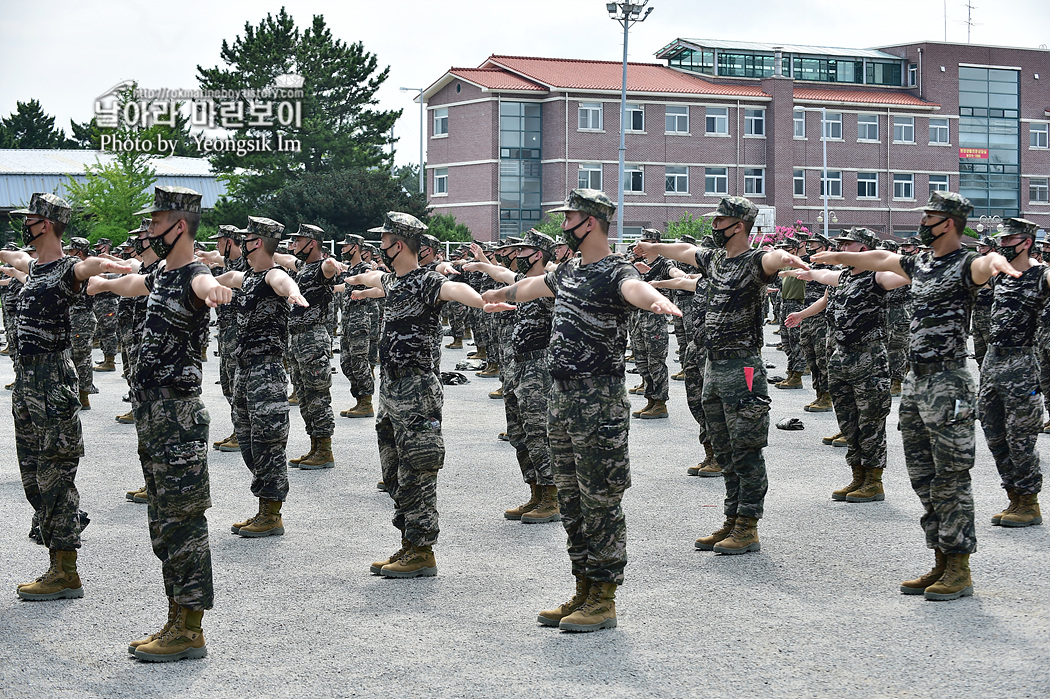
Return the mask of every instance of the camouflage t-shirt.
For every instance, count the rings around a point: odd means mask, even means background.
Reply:
[[[29,274],[21,291],[16,298],[16,323],[15,330],[18,352],[22,355],[32,355],[64,351],[71,347],[70,309],[86,284],[76,281],[74,269],[79,259],[66,256],[49,263],[42,264],[35,260],[30,263]]]
[[[514,313],[515,321],[512,338],[512,345],[516,355],[547,349],[550,343],[552,318],[554,303],[554,299],[549,297],[541,297],[531,301],[517,304],[517,309]],[[514,281],[519,281],[527,277],[522,274],[517,274]]]
[[[441,287],[448,280],[437,272],[417,268],[398,278],[395,273],[384,273],[381,278],[382,287],[385,293],[384,324],[379,346],[380,360],[383,367],[397,369],[413,368],[428,371],[433,369],[432,339],[434,326],[438,321],[443,302],[439,297]]]
[[[1018,279],[1003,274],[992,279],[994,299],[991,309],[988,344],[999,347],[1032,346],[1039,316],[1043,311],[1050,296],[1050,289],[1045,280],[1047,269],[1045,265],[1037,264],[1024,271]]]
[[[131,323],[133,340],[136,346],[141,339],[146,317],[146,311],[149,299],[148,295],[128,297],[128,300],[132,302],[131,310],[132,316]],[[160,268],[163,263],[161,260],[155,260],[152,264],[140,267],[139,274],[146,276],[150,275]]]
[[[694,295],[690,300],[692,304],[693,324],[692,330],[693,334],[693,342],[696,346],[701,347],[706,351],[706,325],[707,297],[709,286],[709,281],[707,277],[701,274],[698,278]]]
[[[271,270],[256,271],[249,269],[244,275],[241,289],[234,302],[237,328],[237,342],[232,356],[238,359],[242,358],[283,355],[290,311],[290,306],[286,298],[278,295],[266,281],[266,276]]]
[[[222,328],[230,327],[235,321],[235,316],[236,312],[235,308],[236,298],[239,290],[233,289],[234,303],[220,305],[215,309],[219,326]],[[223,270],[218,270],[220,274],[232,271],[246,272],[251,268],[246,259],[243,255],[235,259],[224,258],[225,264]]]
[[[150,290],[133,383],[134,390],[168,389],[187,394],[199,394],[201,390],[201,352],[207,332],[209,309],[196,295],[191,288],[192,279],[200,275],[210,275],[210,271],[203,263],[193,262],[174,270],[161,267],[145,277],[146,288]]]
[[[647,282],[660,281],[666,280],[670,278],[670,271],[674,266],[671,260],[661,256],[656,258],[650,266],[650,269],[642,275],[643,280]],[[667,298],[671,298],[671,290],[667,289],[658,289],[659,292]]]
[[[886,303],[888,308],[902,308],[908,304],[911,289],[909,285],[905,285],[886,292]]]
[[[624,355],[626,348],[628,316],[636,308],[624,299],[620,288],[627,279],[641,279],[637,269],[621,257],[611,255],[584,266],[578,257],[564,263],[545,275],[545,282],[555,296],[553,309],[550,348],[550,369],[553,379],[570,380],[601,376],[623,377],[625,373]]]
[[[300,330],[313,326],[327,327],[330,306],[334,293],[333,289],[336,283],[335,275],[331,278],[325,277],[322,269],[323,259],[310,263],[302,263],[299,267],[295,278],[301,294],[309,302],[309,307],[293,306],[287,325],[290,331]]]
[[[761,348],[763,343],[762,335],[764,302],[770,277],[766,276],[762,263],[766,250],[748,250],[732,258],[727,257],[725,249],[706,249],[696,252],[696,265],[708,280],[705,320],[706,346],[709,351],[718,351]]]
[[[829,296],[829,323],[833,337],[837,344],[848,347],[857,345],[882,342],[885,337],[885,304],[887,292],[875,282],[876,272],[864,271],[853,275],[848,269],[842,271],[839,276],[839,286],[831,289]]]
[[[913,314],[909,328],[909,361],[914,364],[953,360],[964,360],[967,356],[967,329],[973,301],[975,287],[970,274],[971,265],[978,256],[976,252],[959,249],[941,257],[934,257],[932,252],[900,257],[900,266],[907,276],[911,278]]]
[[[345,290],[343,302],[344,309],[351,309],[356,307],[363,310],[366,305],[372,301],[372,299],[363,299],[355,300],[351,298],[352,291],[362,291],[368,288],[366,285],[348,285]],[[347,278],[373,271],[369,263],[362,261],[348,268],[346,272],[337,276],[342,282]]]
[[[805,288],[803,302],[803,307],[808,307],[822,298],[826,292],[827,287],[819,283],[810,281],[805,283]],[[823,270],[834,269],[834,265],[814,264],[810,267],[815,270]],[[821,311],[810,318],[818,318],[826,311]]]

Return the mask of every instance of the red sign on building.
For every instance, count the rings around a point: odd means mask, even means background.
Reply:
[[[983,148],[959,148],[959,159],[989,159],[989,149]]]

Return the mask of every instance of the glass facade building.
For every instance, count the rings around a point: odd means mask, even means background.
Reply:
[[[974,215],[1018,216],[1020,211],[1020,144],[1019,71],[1015,70],[960,66],[959,71],[959,99],[960,193],[971,200],[975,208]]]
[[[535,226],[542,217],[541,198],[542,114],[540,104],[534,103],[501,101],[499,107],[500,142],[499,153],[499,238],[504,238],[509,235],[516,235]]]

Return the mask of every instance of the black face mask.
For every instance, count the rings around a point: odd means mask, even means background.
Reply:
[[[531,269],[534,263],[526,257],[518,257],[514,259],[517,272],[521,274],[527,274]]]
[[[261,244],[251,250],[247,248],[249,242],[254,242],[262,239],[258,239],[246,240],[242,241],[241,246],[242,256],[247,260],[251,253],[262,248]]]
[[[734,236],[726,236],[725,232],[733,228],[737,224],[734,224],[721,229],[712,228],[712,238],[716,246],[721,248],[725,248],[729,241]]]
[[[150,246],[156,253],[161,260],[165,259],[170,253],[181,238],[184,233],[180,233],[173,242],[169,244],[164,241],[164,237],[179,224],[178,220],[166,229],[160,236],[150,236]]]
[[[379,248],[382,254],[385,262],[387,266],[392,268],[394,261],[401,252],[399,249],[398,252],[392,255],[389,252],[390,249],[397,245],[397,243],[392,243],[389,247],[385,248]]]
[[[131,240],[132,248],[133,252],[137,255],[141,255],[148,248],[147,239],[141,238],[136,237]]]
[[[293,253],[296,258],[304,263],[310,255],[312,251],[308,242],[308,244],[304,247],[305,248]]]
[[[24,219],[22,226],[22,234],[23,246],[26,247],[33,245],[34,241],[41,236],[43,232],[37,235],[32,235],[32,228],[38,225],[42,225],[45,221],[42,219],[30,224],[28,223],[28,219]]]
[[[575,231],[587,222],[588,217],[584,217],[578,224],[570,228],[562,230],[563,239],[565,243],[573,253],[578,251],[582,243],[590,233],[585,234],[582,239],[575,236]]]
[[[933,229],[945,223],[948,219],[943,217],[941,220],[931,226],[924,223],[919,226],[918,233],[919,240],[922,244],[928,246],[941,236],[935,236],[933,233]],[[940,234],[944,235],[945,233]]]
[[[1000,247],[998,251],[1009,261],[1011,262],[1019,256],[1024,251],[1017,248],[1025,243],[1023,239],[1020,243],[1010,247]]]

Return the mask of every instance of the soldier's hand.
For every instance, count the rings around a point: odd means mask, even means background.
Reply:
[[[672,302],[666,299],[661,299],[652,304],[651,309],[653,313],[671,315],[682,317],[682,311]]]
[[[634,263],[634,265],[638,271],[642,273],[646,273],[650,271],[651,267],[645,262],[640,261]]]
[[[100,264],[100,267],[103,272],[124,273],[125,274],[133,271],[131,266],[123,263],[123,261],[118,261],[106,259],[103,258]]]
[[[1020,277],[1022,273],[1014,268],[1004,256],[994,251],[991,251],[984,256],[988,259],[993,277],[1001,273],[1016,278]]]
[[[489,290],[482,293],[482,299],[487,303],[497,304],[504,303],[504,294],[506,287],[501,287],[503,288]]]
[[[791,313],[785,318],[784,325],[789,328],[797,327],[801,323],[802,319],[798,313]]]
[[[226,304],[232,302],[232,290],[228,287],[217,284],[210,288],[204,300],[207,306],[214,308],[220,305]]]
[[[290,304],[297,305],[303,307],[309,307],[309,304],[305,297],[298,293],[288,295],[287,299]]]
[[[476,271],[481,263],[475,262],[469,262],[464,264],[462,268],[464,271],[471,272]]]
[[[788,267],[792,267],[803,270],[810,270],[810,265],[808,264],[799,257],[790,253],[782,252],[782,259],[783,263],[782,266]]]
[[[499,302],[497,303],[486,303],[483,307],[483,311],[490,313],[514,310],[516,310],[517,306],[503,302]]]
[[[362,290],[355,290],[351,292],[351,299],[357,301],[365,299],[370,297],[365,296]]]
[[[648,256],[652,249],[652,243],[644,242],[636,242],[634,248],[634,254],[644,257]]]
[[[87,284],[87,293],[92,296],[104,291],[103,287],[106,280],[96,276],[88,277]]]
[[[824,251],[813,254],[811,257],[811,261],[816,264],[820,264],[835,265],[839,263],[838,258],[838,253],[831,251]]]

